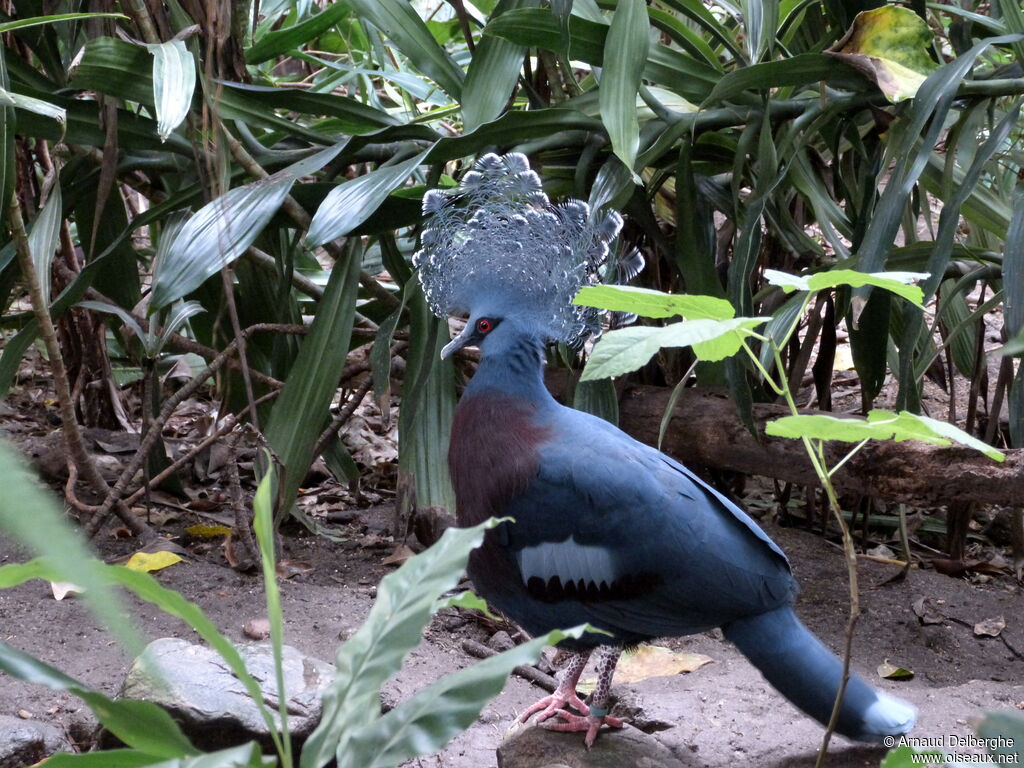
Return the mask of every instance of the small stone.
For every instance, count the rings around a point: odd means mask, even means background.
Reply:
[[[121,697],[146,700],[156,703],[169,711],[197,747],[211,751],[257,739],[264,748],[273,748],[267,727],[256,705],[220,656],[206,646],[195,645],[179,638],[162,638],[150,643],[133,663],[120,692]],[[302,654],[293,647],[283,646],[285,688],[288,693],[289,726],[293,739],[302,742],[319,722],[322,709],[322,694],[334,676],[333,666]],[[261,686],[264,701],[277,719],[277,687],[272,648],[266,644],[242,644],[237,647],[250,673]]]
[[[263,618],[249,620],[245,623],[242,630],[245,637],[257,641],[264,640],[270,637],[271,627],[269,619]]]
[[[516,647],[514,642],[506,631],[500,630],[492,635],[486,644],[492,649],[499,652],[503,652]]]
[[[534,725],[511,728],[497,751],[497,768],[551,768],[556,765],[571,768],[681,768],[688,768],[669,749],[654,738],[628,725],[621,729],[602,730],[593,746],[588,751],[584,745],[583,733],[566,733],[550,731]]]
[[[7,716],[0,716],[0,768],[19,768],[34,764],[58,752],[73,752],[73,748],[62,730],[52,725],[36,721],[27,722],[23,719]]]

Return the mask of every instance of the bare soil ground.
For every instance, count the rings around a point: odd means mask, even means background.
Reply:
[[[915,568],[903,581],[875,587],[899,569],[867,561],[861,565],[864,614],[858,626],[854,667],[882,688],[915,702],[921,713],[916,735],[935,736],[970,733],[968,720],[986,709],[1024,707],[1024,660],[1012,649],[1024,649],[1024,594],[1009,577],[976,584]],[[668,646],[707,654],[716,661],[689,674],[649,679],[617,690],[643,708],[645,718],[674,726],[655,735],[692,766],[811,766],[822,730],[783,700],[729,644],[713,633],[668,641]],[[288,642],[310,655],[330,661],[339,642],[361,623],[372,603],[375,583],[389,570],[382,563],[388,549],[345,545],[292,529],[284,536],[285,556],[313,567],[306,573],[281,582]],[[48,584],[34,582],[0,592],[0,633],[5,641],[108,693],[116,693],[129,661],[78,600],[54,601]],[[159,580],[201,606],[230,638],[244,643],[243,624],[264,614],[260,579],[231,570],[219,548],[203,545],[193,548],[188,560],[159,572]],[[802,587],[798,613],[833,649],[841,647],[847,591],[841,553],[821,538],[805,531],[768,526],[769,533],[788,551]],[[468,615],[443,614],[434,619],[422,643],[384,692],[385,701],[400,700],[441,675],[474,662],[460,649],[463,638],[485,641],[492,630]],[[422,766],[484,768],[495,765],[495,748],[516,715],[544,692],[515,677],[475,725],[438,755],[419,761]],[[94,723],[87,709],[74,698],[0,676],[0,714],[23,714],[63,725],[77,742],[87,746]],[[147,605],[133,605],[138,626],[150,637],[193,635],[187,627]],[[876,765],[885,751],[848,744],[838,738],[830,765],[838,767]],[[375,538],[391,517],[388,509],[363,510],[349,528],[352,543]],[[923,626],[911,606],[920,597],[930,598],[950,620]],[[886,659],[916,672],[912,681],[894,682],[879,679],[875,668]],[[1007,626],[999,638],[975,637],[973,624],[1001,615]],[[108,559],[133,551],[130,540],[98,539],[99,552]],[[14,562],[26,556],[8,542],[0,542],[0,563]]]
[[[1024,590],[1010,574],[953,578],[919,566],[897,581],[898,567],[863,559],[860,568],[862,612],[854,648],[854,669],[879,687],[914,702],[921,712],[915,736],[946,737],[971,733],[969,720],[987,709],[1024,708]],[[616,693],[641,710],[640,720],[688,766],[714,768],[741,765],[779,767],[812,765],[823,730],[783,700],[718,632],[663,642],[670,647],[706,654],[715,661],[690,673],[617,686]],[[390,567],[384,563],[395,547],[386,483],[356,500],[334,485],[308,507],[312,514],[347,508],[351,519],[338,527],[342,542],[315,536],[296,525],[284,528],[282,557],[301,566],[281,584],[288,643],[313,656],[330,662],[338,645],[363,621],[373,602],[377,583]],[[77,599],[54,600],[48,584],[35,582],[0,592],[0,638],[107,693],[117,693],[130,660]],[[216,517],[218,476],[212,472],[186,479],[193,500],[187,506],[160,504],[153,509],[161,535],[184,547],[186,561],[157,572],[157,579],[199,605],[231,639],[244,643],[243,625],[264,615],[261,579],[231,569],[219,540],[190,540],[183,528]],[[788,553],[802,588],[797,610],[805,622],[834,650],[842,646],[848,599],[845,568],[836,544],[800,528],[778,526],[770,513],[763,522],[767,531]],[[495,627],[471,614],[447,611],[437,615],[403,669],[381,692],[385,704],[399,700],[444,674],[475,662],[461,648],[465,639],[487,642]],[[28,373],[0,409],[0,429],[56,481],[63,466],[60,439],[53,440],[54,406],[43,374]],[[473,726],[440,753],[414,764],[450,768],[490,768],[496,765],[495,750],[515,716],[545,692],[514,676]],[[0,676],[0,714],[30,717],[63,725],[75,743],[86,749],[93,740],[94,719],[78,699]],[[131,603],[137,624],[149,638],[172,636],[195,639],[190,629],[145,603]],[[835,768],[877,766],[886,750],[850,744],[837,737],[829,764]],[[138,550],[137,541],[114,537],[108,529],[93,541],[100,556],[109,562]],[[187,437],[193,423],[209,422],[210,403],[183,406],[183,417],[164,431]],[[360,428],[370,460],[391,461],[394,450],[371,429]],[[771,495],[765,484],[751,483],[747,499],[754,510],[772,510]],[[875,669],[886,660],[915,672],[912,680],[882,680]],[[976,636],[975,623],[1001,617],[1006,625],[998,637]],[[0,565],[31,556],[0,537]],[[922,598],[928,600],[930,623],[923,623],[913,608]],[[112,450],[104,460],[114,472],[124,457]]]

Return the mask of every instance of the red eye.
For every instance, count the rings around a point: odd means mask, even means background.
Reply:
[[[485,334],[490,332],[493,328],[493,323],[488,319],[479,319],[476,324],[476,330],[480,333]]]

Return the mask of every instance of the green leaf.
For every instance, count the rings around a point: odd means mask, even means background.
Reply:
[[[153,57],[153,100],[157,115],[158,134],[162,140],[166,140],[173,130],[182,122],[189,113],[196,81],[195,62],[192,55],[181,40],[173,40],[165,43],[145,45]]]
[[[417,756],[429,754],[437,751],[476,720],[485,705],[502,691],[509,675],[516,666],[535,663],[546,645],[553,645],[565,639],[581,637],[586,628],[581,626],[567,631],[554,631],[442,678],[397,706],[360,733],[351,741],[346,751],[338,755],[338,768],[390,768]]]
[[[199,287],[207,279],[232,262],[248,248],[278,210],[298,177],[314,172],[335,157],[347,143],[342,141],[294,164],[264,179],[230,190],[205,206],[186,222],[170,245],[154,282],[150,305],[151,311],[165,306]]]
[[[805,438],[857,442],[868,439],[904,441],[915,440],[931,444],[948,446],[955,442],[979,451],[997,461],[1004,461],[1005,457],[1001,452],[948,423],[905,411],[897,413],[879,409],[875,409],[869,412],[867,420],[834,417],[825,415],[808,415],[786,416],[766,424],[766,433],[773,436],[791,438]]]
[[[748,90],[767,92],[774,88],[810,86],[821,81],[837,81],[847,74],[856,79],[856,74],[850,72],[846,66],[838,65],[833,57],[817,53],[805,53],[783,60],[766,62],[736,69],[724,75],[705,100],[704,106],[715,105],[731,99]]]
[[[284,55],[317,38],[351,13],[351,5],[345,0],[335,0],[318,13],[307,18],[298,23],[262,34],[245,52],[246,63],[253,65]]]
[[[358,15],[376,26],[418,70],[436,82],[448,95],[457,100],[461,97],[464,73],[438,44],[425,24],[407,0],[348,0]]]
[[[76,754],[59,753],[45,760],[46,768],[259,768],[277,766],[277,760],[273,757],[264,757],[258,744],[251,742],[245,744],[197,756],[165,760],[134,750],[107,750],[99,752]]]
[[[695,103],[704,100],[722,74],[711,66],[688,55],[663,45],[655,45],[650,48],[643,66],[643,77],[670,89]],[[571,52],[562,37],[560,23],[550,10],[546,9],[521,9],[508,12],[490,21],[485,29],[485,34],[495,35],[524,46],[546,48],[568,57]],[[605,65],[606,39],[609,32],[608,25],[572,15],[569,20],[572,59],[581,60],[595,67]]]
[[[678,315],[688,319],[726,320],[734,317],[735,311],[728,301],[713,296],[693,295],[674,295],[654,290],[631,286],[600,285],[583,287],[574,300],[573,304],[595,307],[613,311],[630,313],[653,318],[664,318]]]
[[[908,284],[914,281],[923,280],[929,277],[928,273],[906,272],[890,272],[866,273],[845,269],[837,269],[813,274],[806,277],[792,275],[768,268],[765,272],[765,279],[771,284],[781,286],[786,293],[797,291],[820,291],[840,286],[859,287],[868,285],[882,288],[898,295],[916,305],[921,306],[923,302],[923,293],[920,287]]]
[[[367,619],[351,638],[339,648],[336,659],[337,675],[323,696],[323,718],[306,742],[301,755],[301,768],[320,768],[336,757],[340,765],[359,732],[380,718],[379,695],[380,686],[399,669],[405,656],[420,642],[423,630],[437,606],[437,596],[456,585],[467,562],[470,551],[482,543],[485,531],[499,522],[491,520],[469,529],[450,528],[430,549],[411,558],[396,571],[385,576],[378,587],[377,597]]]
[[[876,83],[890,101],[897,102],[914,97],[930,72],[938,67],[927,54],[932,42],[932,33],[927,23],[912,10],[894,5],[885,6],[858,13],[848,34],[830,52],[863,72]]]
[[[481,38],[469,63],[461,100],[464,129],[467,133],[500,116],[512,95],[522,67],[527,48],[495,36],[486,35]],[[501,0],[491,15],[492,19],[509,10],[537,7],[540,0]]]
[[[52,188],[46,204],[36,217],[29,232],[28,241],[33,263],[43,296],[44,303],[49,307],[51,299],[51,268],[54,256],[58,247],[61,223],[63,219],[61,186],[57,182]]]
[[[945,757],[944,753],[935,751],[921,752],[907,744],[891,750],[881,762],[880,768],[915,768],[919,766],[929,764],[942,765]],[[925,762],[926,756],[935,760],[935,763]]]
[[[426,151],[394,165],[384,166],[338,185],[329,193],[315,213],[306,236],[306,243],[311,247],[342,237],[364,222],[383,202],[395,187],[404,182],[422,162],[427,155]]]
[[[1002,758],[997,764],[1005,765],[1024,764],[1024,716],[1011,710],[987,712],[976,728],[978,735],[983,738],[989,740],[989,744],[994,745],[987,750],[993,755]]]
[[[284,623],[276,569],[273,503],[274,473],[272,467],[261,480],[253,500],[254,519],[253,528],[259,549],[268,619],[270,624],[270,633],[273,655],[280,724],[278,733],[285,750],[284,761],[287,766],[292,764],[292,748],[288,725],[289,701],[286,691],[283,664],[283,645]]]
[[[600,79],[599,95],[602,119],[609,135],[614,153],[619,157],[627,168],[632,169],[639,149],[639,125],[636,106],[636,100],[649,47],[649,22],[645,0],[619,0],[604,45],[604,66]]]
[[[76,695],[87,703],[102,725],[123,742],[131,747],[160,758],[174,758],[198,752],[171,717],[160,707],[149,702],[126,699],[113,700],[33,657],[0,641],[0,670],[18,679]]]
[[[66,109],[44,100],[24,95],[0,88],[0,106],[7,106],[28,111],[54,120],[60,125],[63,133],[67,120]]]
[[[48,758],[44,764],[49,768],[149,768],[161,759],[145,753],[130,749],[114,749],[97,752],[73,754],[67,753],[58,753]]]
[[[314,459],[313,451],[320,434],[330,421],[329,406],[336,391],[349,349],[358,293],[361,249],[359,239],[352,239],[346,248],[346,260],[335,264],[309,333],[304,338],[280,396],[275,403],[265,430],[267,439],[286,469],[282,484],[282,498],[290,506]]]
[[[441,601],[436,610],[455,607],[467,610],[475,610],[479,611],[489,618],[500,621],[500,618],[491,612],[487,602],[471,591],[467,590],[459,594]]]
[[[733,318],[725,320],[712,320],[706,319],[686,320],[663,327],[636,327],[614,330],[604,334],[593,350],[581,378],[582,381],[618,376],[635,370],[647,363],[662,347],[693,346],[695,354],[703,360],[713,361],[722,359],[736,353],[753,328],[765,322],[769,318]]]
[[[114,18],[124,20],[129,20],[127,16],[117,13],[68,13],[52,15],[31,17],[0,23],[0,34],[15,30],[41,25],[67,21],[74,21],[97,18]]]

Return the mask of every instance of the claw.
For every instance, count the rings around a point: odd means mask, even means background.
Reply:
[[[585,716],[576,715],[564,710],[558,710],[554,713],[564,722],[550,723],[545,723],[541,726],[547,730],[569,732],[585,732],[584,744],[588,749],[592,746],[602,726],[606,725],[612,728],[622,728],[624,723],[622,719],[606,715],[602,716],[589,715]]]
[[[560,688],[551,695],[544,698],[532,705],[519,716],[518,722],[524,723],[538,711],[543,710],[537,719],[538,724],[555,715],[561,716],[565,715],[572,716],[570,712],[566,711],[563,707],[571,707],[585,716],[589,714],[589,708],[577,695],[574,691],[564,691]]]

